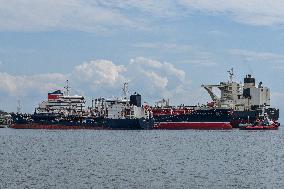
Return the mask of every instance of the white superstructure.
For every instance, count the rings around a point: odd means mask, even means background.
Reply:
[[[256,87],[255,80],[251,75],[247,75],[244,79],[244,86],[240,83],[233,81],[234,73],[232,68],[229,72],[228,70],[230,76],[230,80],[226,82],[221,82],[217,85],[202,85],[203,88],[208,92],[210,96],[213,101],[214,107],[225,108],[230,108],[236,110],[242,110],[261,109],[265,108],[270,105],[270,89],[262,86],[262,81]],[[213,92],[213,88],[217,88],[222,92],[220,97]]]
[[[117,99],[113,100],[106,100],[107,114],[107,118],[112,119],[126,119],[145,118],[149,118],[150,114],[148,110],[143,107],[139,107],[133,104],[131,104],[130,100],[126,99]]]
[[[55,91],[51,93],[48,93],[48,100],[40,103],[36,110],[39,113],[61,113],[70,115],[75,114],[83,113],[85,110],[85,99],[83,96],[75,95],[69,95],[69,91],[70,87],[68,86],[68,82],[67,80],[67,86],[63,88],[67,89],[64,93],[59,90]]]
[[[130,96],[130,99],[127,98],[128,89],[128,85],[129,84],[125,83],[123,89],[123,98],[107,99],[102,98],[94,99],[92,105],[91,112],[94,112],[95,115],[105,117],[109,119],[127,119],[144,118],[148,119],[151,115],[151,112],[146,108],[141,105],[141,95],[140,95],[136,93]]]

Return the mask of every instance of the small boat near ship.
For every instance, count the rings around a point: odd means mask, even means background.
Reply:
[[[279,128],[280,124],[277,122],[272,121],[269,117],[267,113],[265,113],[264,116],[260,116],[255,122],[256,123],[249,123],[249,122],[245,124],[240,124],[239,129],[242,130],[276,130]]]
[[[274,124],[268,125],[256,125],[248,124],[240,125],[239,129],[242,130],[277,130],[279,128],[278,124],[272,123]]]

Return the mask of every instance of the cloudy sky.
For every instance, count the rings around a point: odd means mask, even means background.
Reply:
[[[122,82],[129,81],[129,91],[142,93],[145,101],[152,103],[162,98],[170,98],[173,104],[196,104],[208,101],[209,97],[204,89],[199,88],[201,84],[217,83],[228,79],[226,71],[234,67],[237,81],[241,81],[245,74],[250,73],[272,89],[272,105],[284,109],[284,10],[284,1],[274,0],[204,0],[165,0],[161,1],[153,0],[7,0],[0,0],[0,108],[9,111],[16,111],[17,100],[21,100],[23,107],[23,111],[31,111],[41,101],[45,99],[47,92],[63,87],[66,79],[70,80],[73,94],[85,95],[88,99],[101,96],[112,97],[121,95]]]

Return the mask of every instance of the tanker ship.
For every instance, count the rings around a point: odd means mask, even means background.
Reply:
[[[10,127],[16,129],[104,129],[104,119],[101,117],[94,114],[90,109],[86,109],[85,104],[86,102],[84,96],[74,95],[70,95],[70,89],[69,84],[67,79],[67,85],[64,87],[66,91],[57,90],[48,94],[48,100],[40,103],[33,114],[27,114],[15,113],[11,114],[13,121]]]
[[[281,125],[278,123],[279,115],[279,109],[270,107],[270,89],[263,86],[261,81],[256,87],[255,77],[254,79],[249,73],[244,79],[244,85],[241,84],[234,81],[234,73],[232,68],[228,73],[230,78],[228,82],[220,82],[220,84],[214,85],[201,85],[209,94],[213,102],[211,102],[201,106],[185,106],[173,107],[169,106],[169,101],[165,100],[160,101],[153,109],[153,116],[155,120],[155,128],[164,129],[223,129],[238,128],[240,124],[248,123],[250,124],[255,122],[265,114],[277,125]],[[222,92],[220,97],[213,92],[213,88],[217,88]]]
[[[239,127],[242,124],[251,124],[255,122],[265,114],[278,126],[279,110],[274,108],[270,107],[270,89],[263,86],[261,81],[256,87],[255,78],[248,74],[244,79],[244,84],[238,83],[233,80],[234,75],[233,69],[229,71],[230,80],[226,82],[222,82],[216,85],[201,85],[210,95],[212,102],[203,105],[191,106],[181,106],[175,107],[169,105],[169,101],[163,100],[153,107],[141,104],[141,94],[135,93],[128,98],[128,84],[125,83],[123,89],[123,98],[110,99],[100,98],[92,100],[92,106],[86,108],[85,103],[85,97],[76,95],[69,95],[69,89],[68,80],[65,93],[58,90],[48,94],[48,100],[41,103],[35,110],[35,114],[12,114],[13,122],[12,128],[41,129],[230,129]],[[213,92],[213,88],[218,88],[221,92],[220,97]]]
[[[130,99],[127,98],[127,83],[124,84],[124,97],[106,100],[105,98],[99,98],[92,100],[92,106],[87,108],[85,106],[85,99],[83,96],[73,95],[69,95],[69,89],[68,80],[65,93],[60,90],[57,90],[51,93],[48,93],[48,100],[41,103],[39,105],[35,110],[34,114],[12,114],[13,124],[9,127],[17,129],[104,129],[108,130],[119,129],[126,129],[130,130],[139,129],[152,129],[154,124],[153,119],[151,119],[150,111],[141,105],[141,95],[137,93],[130,96]]]

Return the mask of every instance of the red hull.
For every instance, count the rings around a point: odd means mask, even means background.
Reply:
[[[84,129],[95,130],[106,129],[102,127],[85,126],[81,126],[75,125],[74,126],[70,125],[66,126],[67,125],[52,125],[34,124],[14,124],[10,126],[10,128],[17,129],[39,129],[56,130],[75,130]]]
[[[159,129],[176,130],[182,130],[190,129],[209,130],[217,130],[232,129],[232,127],[230,123],[220,122],[162,122],[164,123],[159,123],[155,124],[155,129]]]
[[[278,128],[278,126],[276,125],[263,126],[257,125],[259,126],[247,126],[239,128],[242,130],[277,130]]]

